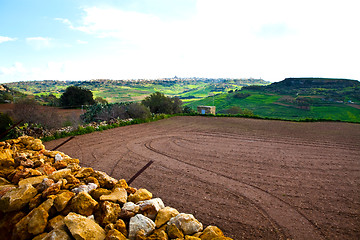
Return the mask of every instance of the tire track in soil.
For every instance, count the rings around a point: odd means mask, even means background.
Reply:
[[[271,224],[276,229],[280,239],[292,238],[299,239],[326,239],[325,235],[318,226],[295,207],[286,202],[280,198],[261,188],[252,184],[246,183],[239,180],[223,174],[195,165],[174,157],[164,152],[158,150],[151,146],[153,142],[164,137],[153,137],[142,144],[144,147],[157,155],[151,158],[159,160],[159,155],[167,159],[160,161],[164,164],[170,160],[174,160],[179,163],[178,167],[181,169],[187,169],[186,172],[193,172],[197,173],[196,176],[209,176],[201,179],[211,184],[222,185],[224,189],[229,188],[227,191],[239,197],[243,198],[252,204],[260,214],[264,216]],[[283,228],[287,229],[291,236],[285,236]],[[221,184],[213,180],[217,180],[221,179]],[[217,135],[218,139],[222,137]],[[169,138],[169,134],[168,136],[164,138]],[[149,157],[151,154],[147,154]],[[301,222],[301,224],[296,223]]]

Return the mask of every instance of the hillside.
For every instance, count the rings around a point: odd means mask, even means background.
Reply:
[[[82,87],[91,90],[95,97],[101,97],[106,99],[109,103],[133,101],[140,101],[152,93],[158,91],[170,96],[179,96],[185,102],[189,102],[201,99],[212,94],[224,93],[232,89],[239,89],[242,87],[252,85],[266,85],[270,83],[260,79],[219,79],[197,78],[181,79],[183,78],[172,78],[170,79],[148,80],[102,80],[80,81],[55,81],[51,80],[41,81],[29,81],[9,83],[6,85],[15,90],[40,97],[52,94],[58,97],[64,92],[67,87],[72,85]]]
[[[354,80],[338,79],[320,79],[302,78],[298,79],[290,78],[279,82],[273,83],[267,86],[253,86],[245,87],[241,90],[223,94],[221,94],[188,104],[188,105],[194,109],[199,105],[215,105],[217,109],[217,113],[228,113],[231,108],[238,107],[251,110],[256,115],[263,117],[268,117],[295,120],[308,118],[319,119],[328,119],[345,121],[360,122],[360,83]]]

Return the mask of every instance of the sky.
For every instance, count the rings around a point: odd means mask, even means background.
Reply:
[[[228,78],[261,78],[271,82],[280,81],[288,77],[322,77],[355,79],[360,80],[360,4],[360,0],[107,0],[0,0],[0,83],[33,80],[79,80],[102,79],[149,79],[179,77]]]

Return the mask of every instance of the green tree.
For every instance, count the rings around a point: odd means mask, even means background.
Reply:
[[[92,92],[89,90],[80,87],[74,86],[69,86],[65,91],[60,98],[61,106],[66,107],[72,107],[70,108],[80,107],[83,105],[91,105],[95,103]]]
[[[180,113],[182,112],[182,102],[178,97],[170,98],[159,92],[156,92],[142,100],[142,104],[148,107],[150,107],[149,108],[151,112],[156,114],[161,113],[169,114]]]

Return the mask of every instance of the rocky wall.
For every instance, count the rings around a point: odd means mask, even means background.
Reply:
[[[136,189],[129,186],[124,179],[117,180],[100,171],[90,168],[80,167],[78,159],[74,159],[61,152],[46,150],[41,140],[26,136],[19,138],[0,142],[0,239],[33,240],[99,239],[118,240],[125,239],[136,240],[149,239],[156,240],[179,239],[225,240],[230,239],[224,235],[218,227],[214,226],[205,227],[191,214],[180,213],[175,209],[165,205],[160,198],[153,198],[153,194],[144,188]]]

